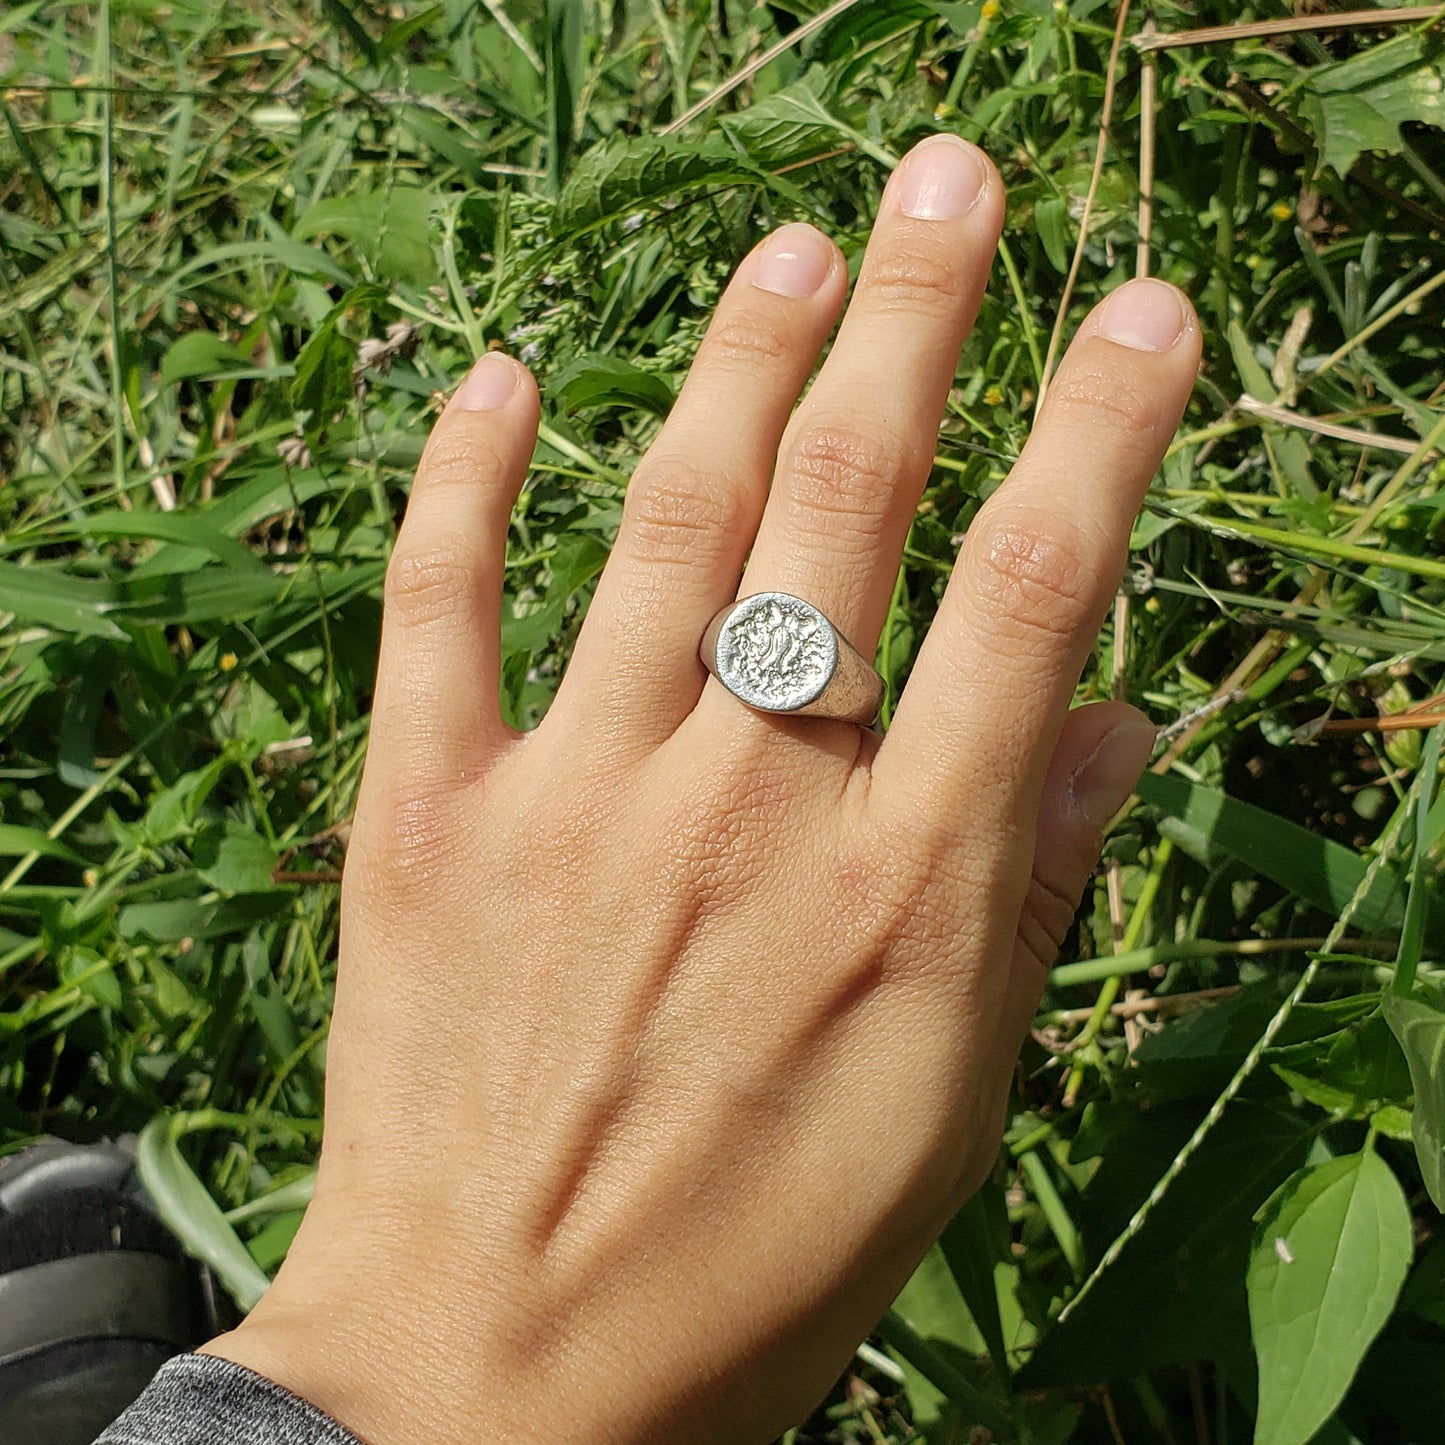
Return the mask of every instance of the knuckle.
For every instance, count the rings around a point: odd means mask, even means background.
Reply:
[[[1037,634],[1049,640],[1067,638],[1097,622],[1103,605],[1089,570],[1081,558],[1090,554],[1084,547],[1072,545],[1055,520],[1032,526],[1020,519],[1002,518],[979,534],[971,549],[970,587],[979,606],[1000,623],[1009,623],[1020,635]]]
[[[365,814],[359,815],[346,865],[365,877],[366,887],[360,890],[384,913],[407,912],[420,892],[430,893],[450,876],[453,865],[455,831],[452,810],[434,789],[414,785],[386,790],[379,796],[373,795]]]
[[[700,349],[700,364],[723,363],[731,368],[756,366],[761,363],[772,365],[788,360],[797,346],[795,336],[783,329],[778,320],[751,313],[720,315],[707,333]]]
[[[919,921],[927,912],[927,896],[936,880],[932,860],[911,857],[906,853],[890,854],[887,866],[881,866],[872,849],[844,849],[833,865],[831,891],[839,917],[849,922],[851,933],[864,935],[886,951],[895,948],[913,933]]]
[[[416,488],[425,489],[462,485],[476,486],[497,479],[505,470],[504,458],[493,442],[461,427],[449,425],[434,432],[429,441],[417,473]]]
[[[788,448],[784,471],[792,502],[815,519],[814,525],[835,535],[839,524],[868,542],[876,538],[884,526],[898,478],[911,462],[899,440],[881,430],[866,431],[827,422],[814,424],[801,431]]]
[[[1137,443],[1152,438],[1164,423],[1166,402],[1162,390],[1134,368],[1110,364],[1102,359],[1086,356],[1071,361],[1049,387],[1045,409],[1056,424],[1095,430],[1103,423],[1124,441]]]
[[[1018,939],[1027,955],[1045,975],[1050,971],[1077,913],[1077,902],[1035,871],[1031,876],[1020,916]]]
[[[877,258],[868,275],[867,284],[872,304],[887,313],[923,317],[932,322],[963,305],[968,292],[968,282],[960,262],[961,252],[937,250],[931,247],[894,243]]]
[[[633,476],[624,504],[624,525],[636,550],[653,558],[693,554],[699,546],[709,550],[732,541],[745,525],[745,505],[739,485],[716,469],[663,456],[648,459]]]
[[[478,567],[475,555],[460,542],[448,541],[424,547],[400,545],[388,565],[383,589],[387,617],[407,625],[427,624],[454,615],[471,605],[478,585]]]

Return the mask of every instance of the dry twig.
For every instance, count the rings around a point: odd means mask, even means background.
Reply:
[[[1144,53],[1176,48],[1232,42],[1306,32],[1329,31],[1363,27],[1381,28],[1436,21],[1445,13],[1445,6],[1430,7],[1415,6],[1313,15],[1298,15],[1279,19],[1210,27],[1160,34],[1143,31],[1131,41],[1136,49]]]

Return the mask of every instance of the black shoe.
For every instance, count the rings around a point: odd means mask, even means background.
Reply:
[[[81,1146],[48,1139],[0,1161],[0,1440],[7,1445],[87,1445],[140,1394],[165,1359],[198,1346],[233,1322],[208,1272],[191,1261],[151,1208],[135,1172],[133,1151],[123,1142]]]

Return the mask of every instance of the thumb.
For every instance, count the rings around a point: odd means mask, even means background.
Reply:
[[[1032,874],[1021,911],[1007,982],[999,1038],[1008,1053],[995,1074],[1005,1092],[1015,1054],[1099,856],[1107,824],[1130,795],[1154,747],[1157,735],[1154,725],[1138,710],[1112,700],[1079,708],[1067,715],[1045,776],[1038,816]]]
[[[1052,953],[1039,961],[1049,967],[1100,855],[1105,827],[1130,795],[1153,750],[1157,734],[1154,725],[1139,711],[1120,702],[1103,702],[1075,710],[1067,716],[1045,777],[1038,818],[1031,888],[1025,908],[1036,915],[1021,931],[1021,938],[1047,936]]]

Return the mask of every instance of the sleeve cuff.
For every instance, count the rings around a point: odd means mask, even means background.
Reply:
[[[190,1354],[174,1357],[163,1366],[141,1396],[98,1439],[94,1445],[363,1445],[357,1437],[312,1405],[273,1382],[241,1366],[216,1357]]]

